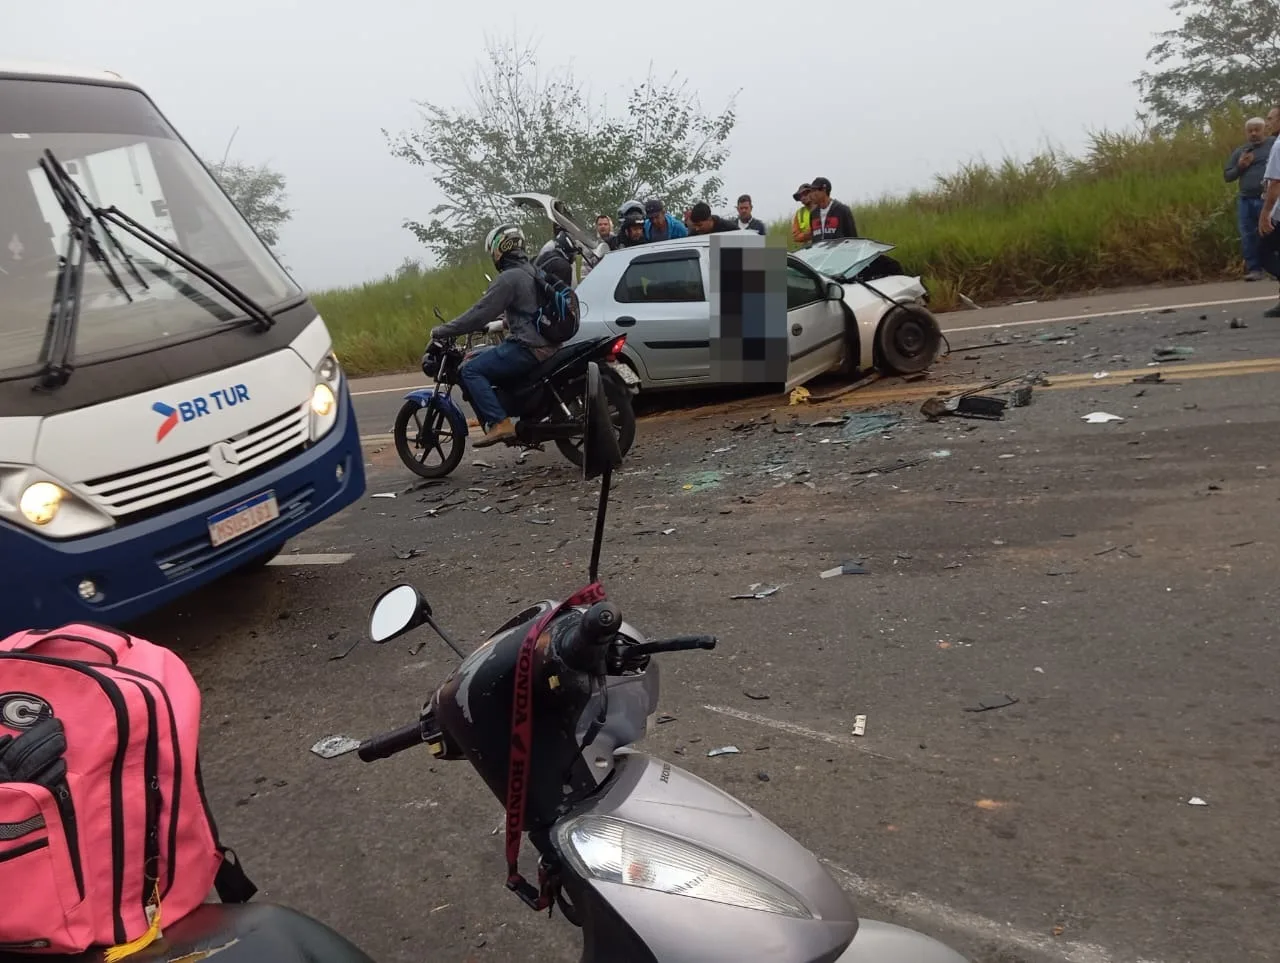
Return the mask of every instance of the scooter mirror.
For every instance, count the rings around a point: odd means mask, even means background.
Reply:
[[[591,479],[612,471],[622,464],[622,456],[603,387],[600,366],[595,362],[590,362],[587,367],[586,396],[584,400],[585,418],[583,446],[583,464],[585,478]]]
[[[374,602],[370,618],[370,637],[376,643],[384,643],[420,625],[430,617],[432,609],[415,587],[402,583],[386,591]]]

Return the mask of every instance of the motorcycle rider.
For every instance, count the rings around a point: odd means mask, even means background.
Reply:
[[[459,317],[431,330],[431,341],[442,341],[481,330],[504,313],[509,334],[500,344],[476,353],[460,366],[460,378],[485,433],[483,438],[475,442],[476,447],[486,447],[515,438],[515,427],[496,396],[493,385],[517,383],[542,361],[554,354],[555,349],[535,327],[541,304],[526,249],[525,234],[516,224],[504,223],[491,230],[485,238],[484,248],[496,265],[498,273],[480,299]]]
[[[619,247],[630,247],[646,243],[645,232],[645,218],[642,209],[629,211],[621,222],[617,238]]]

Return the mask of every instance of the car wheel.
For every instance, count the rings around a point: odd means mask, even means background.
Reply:
[[[886,314],[877,331],[877,345],[878,364],[884,374],[901,375],[915,374],[926,370],[934,361],[941,343],[941,329],[930,311],[918,304],[907,303],[893,306]]]

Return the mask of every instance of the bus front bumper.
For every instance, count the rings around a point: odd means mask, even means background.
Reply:
[[[207,497],[94,535],[63,541],[52,541],[10,524],[0,522],[0,558],[6,571],[0,579],[0,636],[26,628],[50,628],[79,620],[119,626],[278,549],[283,543],[358,500],[365,492],[364,460],[351,399],[346,389],[341,393],[339,421],[328,435],[286,461]],[[211,542],[209,518],[268,492],[274,494],[279,514],[275,519],[215,548]],[[90,582],[97,592],[89,601],[81,595]]]

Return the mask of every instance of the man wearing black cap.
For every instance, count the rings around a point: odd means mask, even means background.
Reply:
[[[858,236],[855,222],[851,209],[843,203],[831,197],[831,182],[822,176],[812,180],[810,196],[811,208],[811,234],[813,242],[842,238],[853,238]]]
[[[810,198],[811,185],[805,182],[793,195],[793,199],[802,204],[793,217],[792,228],[792,239],[798,244],[808,244],[811,239],[811,221]]]

